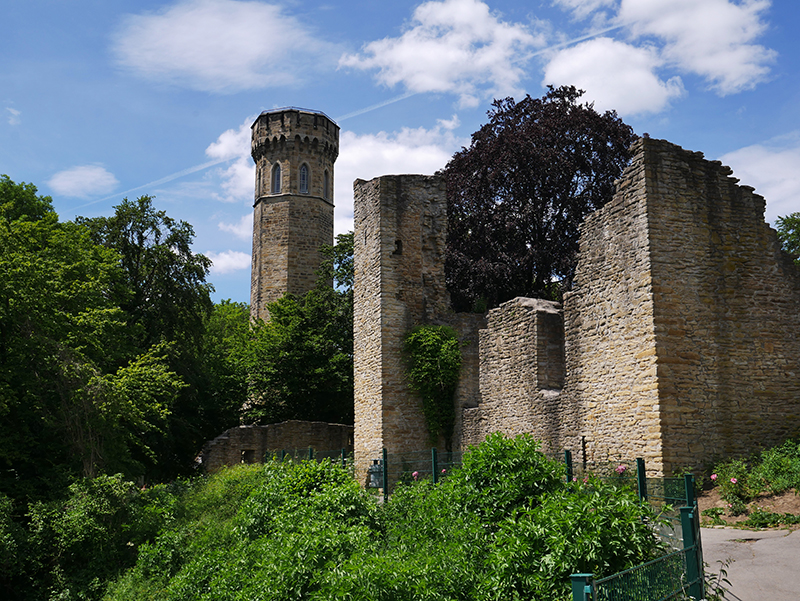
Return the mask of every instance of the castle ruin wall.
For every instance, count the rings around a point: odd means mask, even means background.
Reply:
[[[696,465],[699,459],[746,455],[800,433],[800,273],[787,254],[782,251],[775,231],[764,222],[765,201],[748,186],[740,186],[729,168],[664,141],[643,140],[640,151],[647,166],[647,185],[655,334],[664,463],[671,468]]]
[[[566,417],[562,413],[560,395],[564,380],[564,335],[562,311],[559,304],[545,300],[519,297],[506,302],[488,312],[486,328],[480,331],[480,405],[463,409],[464,437],[463,443],[467,446],[479,444],[488,434],[498,431],[513,436],[522,433],[531,433],[542,442],[546,451],[554,452],[561,449],[561,429]]]
[[[433,317],[448,312],[449,300],[444,281],[443,257],[446,231],[446,203],[444,182],[437,176],[402,175],[380,177],[369,181],[357,180],[354,185],[354,255],[355,271],[354,294],[355,446],[356,468],[359,479],[373,458],[379,458],[382,447],[393,453],[413,452],[431,447],[419,400],[409,389],[405,377],[402,355],[403,337],[416,325],[430,322]]]
[[[648,167],[643,154],[634,150],[631,164],[617,183],[615,197],[603,207],[587,217],[581,227],[579,256],[572,288],[564,297],[566,370],[565,402],[573,405],[577,419],[571,426],[575,436],[564,444],[575,452],[580,447],[582,460],[602,463],[620,458],[643,457],[654,473],[662,470],[662,446],[654,329],[646,175]]]
[[[388,176],[355,183],[355,450],[358,469],[363,470],[385,447],[390,453],[419,452],[431,446],[419,404],[404,380],[402,339],[413,326],[423,323],[446,323],[456,328],[464,342],[464,366],[457,396],[456,450],[480,443],[490,432],[533,433],[550,452],[570,448],[580,461],[599,463],[643,457],[654,475],[697,466],[717,458],[745,455],[800,433],[800,272],[781,247],[774,231],[763,221],[764,200],[730,176],[730,168],[664,141],[640,138],[632,147],[632,160],[609,203],[586,218],[581,227],[580,249],[572,290],[565,295],[563,307],[541,300],[516,298],[484,315],[450,313],[444,278],[446,203],[444,184],[437,176]]]

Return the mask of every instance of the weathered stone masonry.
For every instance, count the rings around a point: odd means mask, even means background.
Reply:
[[[565,298],[563,308],[541,300],[515,299],[490,312],[480,333],[479,358],[471,349],[457,398],[457,442],[462,449],[481,441],[489,432],[532,432],[552,450],[569,448],[591,462],[645,456],[652,471],[666,473],[718,457],[744,454],[800,433],[800,274],[763,218],[764,200],[746,186],[739,186],[728,168],[664,141],[642,139],[633,144],[633,162],[618,183],[614,199],[584,221],[574,288]],[[418,322],[449,323],[473,339],[483,317],[448,313],[443,283],[444,191],[436,180],[419,176],[393,176],[356,184],[356,458],[366,462],[384,445],[392,452],[424,449],[427,444],[418,402],[406,388],[399,353],[402,335]]]
[[[445,184],[436,176],[401,175],[381,177],[369,181],[355,180],[354,232],[355,284],[354,288],[355,390],[355,450],[357,469],[365,469],[372,458],[379,456],[383,446],[397,452],[423,449],[429,442],[421,409],[407,386],[402,365],[403,336],[415,325],[435,321],[437,316],[446,314],[449,303],[444,281],[443,257],[446,228]]]
[[[262,462],[266,454],[284,450],[291,451],[310,448],[327,452],[344,448],[348,453],[353,451],[353,426],[320,422],[291,420],[282,423],[259,426],[241,426],[227,430],[219,436],[205,444],[200,456],[200,465],[205,472],[212,473],[226,466],[231,466],[243,463],[253,463]]]
[[[263,112],[252,126],[252,157],[256,164],[256,170],[251,279],[251,317],[268,319],[266,305],[287,293],[301,295],[314,287],[321,259],[320,246],[333,244],[333,165],[338,155],[339,127],[323,113],[301,109],[289,108]]]

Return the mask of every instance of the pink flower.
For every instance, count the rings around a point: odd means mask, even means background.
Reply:
[[[577,480],[577,477],[573,477],[573,482],[577,482],[578,478]]]
[[[734,477],[733,476],[730,480],[732,484],[737,484],[738,480]]]
[[[627,469],[628,468],[624,465],[620,464],[615,470],[619,475],[622,475]]]
[[[710,477],[711,480],[715,482],[717,479],[717,474],[712,474]]]
[[[446,469],[442,469],[441,472],[442,474],[446,474]]]
[[[419,476],[419,472],[418,471],[414,471],[412,474],[413,479],[416,481],[417,481]]]

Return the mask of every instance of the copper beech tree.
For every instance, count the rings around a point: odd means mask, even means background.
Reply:
[[[448,191],[448,236],[446,256],[447,281],[454,309],[458,311],[485,310],[517,296],[556,298],[571,285],[577,255],[579,227],[585,216],[612,199],[615,181],[629,162],[628,148],[636,138],[633,130],[612,111],[600,114],[589,104],[577,102],[583,92],[570,85],[550,89],[542,98],[526,97],[517,103],[511,98],[494,101],[488,123],[472,135],[471,145],[455,154],[444,170]]]

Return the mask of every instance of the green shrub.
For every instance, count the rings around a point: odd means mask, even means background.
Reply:
[[[780,514],[771,512],[756,506],[752,511],[748,517],[742,524],[752,528],[770,528],[785,525],[800,524],[800,516],[796,516],[788,513]]]
[[[622,489],[590,476],[586,483],[574,483],[555,492],[543,495],[535,506],[529,509],[518,509],[501,522],[488,559],[490,569],[486,571],[482,583],[485,595],[493,594],[499,599],[570,599],[569,575],[576,573],[592,573],[597,577],[607,576],[663,554],[663,547],[648,524],[654,518],[633,491]]]
[[[789,440],[778,446],[765,450],[749,459],[734,459],[715,464],[711,479],[718,488],[721,496],[728,505],[728,514],[733,515],[740,515],[747,512],[747,504],[761,494],[779,494],[791,489],[800,489],[800,441]]]
[[[525,434],[512,438],[506,438],[500,433],[494,433],[477,447],[473,448],[463,456],[461,469],[453,472],[448,479],[449,488],[464,511],[477,512],[481,518],[493,524],[498,523],[515,509],[536,504],[542,495],[562,489],[566,485],[564,465],[550,460],[539,450],[540,444],[532,436]]]
[[[111,586],[108,599],[115,601],[218,601],[366,599],[392,601],[414,600],[559,599],[568,597],[570,573],[587,570],[602,574],[632,566],[652,557],[660,545],[644,518],[653,519],[631,492],[590,478],[587,484],[565,483],[563,466],[546,458],[530,435],[510,439],[495,434],[464,456],[462,469],[454,469],[445,481],[435,486],[429,479],[398,486],[387,503],[379,504],[340,467],[327,462],[278,463],[232,468],[186,489],[182,517],[167,525],[154,542],[142,545],[136,565]]]
[[[763,491],[772,494],[779,494],[793,488],[800,489],[800,441],[788,440],[782,444],[762,452],[758,463],[753,468],[753,478],[761,482]]]

